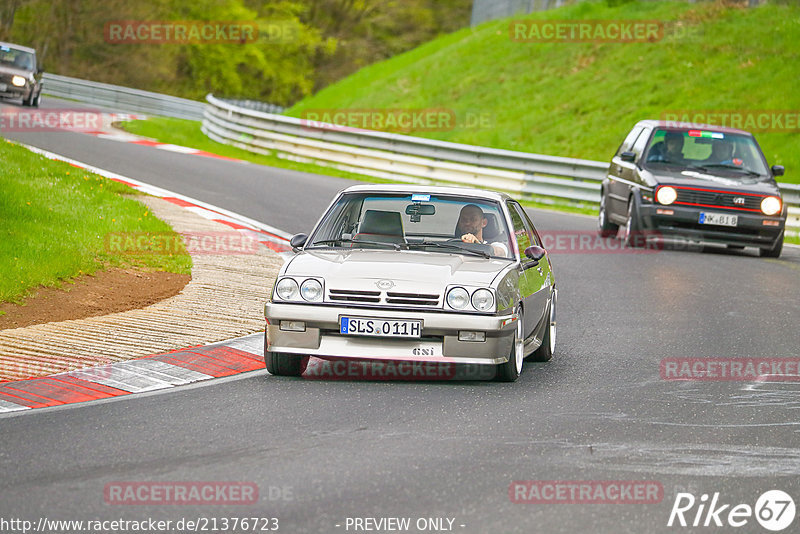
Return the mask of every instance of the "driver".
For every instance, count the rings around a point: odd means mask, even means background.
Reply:
[[[676,131],[667,131],[663,140],[655,144],[651,149],[648,155],[647,162],[685,163],[683,155],[684,141],[683,133]]]
[[[710,163],[722,165],[735,165],[740,166],[742,162],[739,158],[733,159],[734,145],[732,142],[718,141],[712,145],[712,150],[711,154],[707,160]]]
[[[465,243],[489,244],[492,247],[494,256],[508,257],[508,246],[500,241],[489,243],[483,239],[483,230],[489,222],[480,207],[474,204],[467,204],[461,210],[457,226],[460,232],[464,232],[459,238]]]

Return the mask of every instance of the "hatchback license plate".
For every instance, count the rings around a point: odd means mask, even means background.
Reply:
[[[340,320],[340,333],[348,335],[369,336],[389,338],[421,338],[421,321],[416,320],[380,319],[343,316]]]
[[[703,224],[716,225],[734,227],[738,225],[738,216],[719,213],[710,213],[700,212],[699,224]]]
[[[7,84],[3,83],[0,83],[0,92],[5,92],[7,89]]]

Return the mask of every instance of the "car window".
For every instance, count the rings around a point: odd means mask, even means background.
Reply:
[[[526,220],[527,219],[521,206],[514,202],[510,202],[509,206],[514,232],[514,237],[516,241],[518,250],[521,258],[524,254],[524,251],[531,246],[539,244]]]
[[[634,127],[629,133],[619,148],[616,155],[619,156],[624,152],[629,151],[643,129],[642,127]]]
[[[750,136],[740,134],[701,130],[657,129],[647,149],[645,165],[649,168],[658,169],[666,167],[693,168],[705,172],[711,171],[728,175],[746,177],[754,174],[763,175],[768,174],[763,157],[754,139]]]
[[[478,198],[454,195],[371,193],[349,193],[343,195],[325,215],[310,239],[308,248],[398,248],[419,248],[436,252],[457,253],[459,246],[466,251],[485,253],[496,257],[511,258],[510,235],[499,203]]]
[[[638,162],[643,152],[649,139],[651,130],[649,129],[644,129],[639,136],[633,146],[631,150],[636,154],[636,159]]]
[[[0,65],[11,67],[23,70],[33,70],[35,65],[35,58],[33,54],[29,52],[5,46],[0,46]]]

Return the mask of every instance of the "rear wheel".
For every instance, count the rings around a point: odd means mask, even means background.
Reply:
[[[264,356],[266,368],[270,374],[278,376],[301,376],[306,368],[308,360],[308,356],[270,352],[268,350],[266,334],[265,332],[264,351]]]
[[[557,292],[554,287],[549,309],[548,322],[542,342],[541,346],[528,357],[529,361],[546,362],[552,359],[555,351],[557,328],[556,318],[557,302]]]
[[[606,204],[606,196],[603,192],[601,199],[598,218],[598,232],[600,236],[605,238],[615,236],[620,226],[608,220]]]
[[[504,382],[512,382],[516,381],[522,372],[524,356],[523,324],[524,324],[522,309],[520,307],[517,311],[518,320],[508,361],[497,366],[496,380]]]
[[[782,231],[776,243],[773,247],[764,248],[760,248],[759,251],[761,257],[777,258],[781,256],[783,246],[784,238],[784,234]]]

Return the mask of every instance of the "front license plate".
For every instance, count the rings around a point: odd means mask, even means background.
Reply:
[[[738,216],[719,213],[710,213],[700,212],[699,224],[703,224],[716,225],[734,227],[738,225]]]
[[[3,83],[0,83],[0,92],[5,92],[7,89],[7,84]]]
[[[371,336],[389,338],[420,338],[422,322],[417,320],[381,319],[342,316],[340,320],[340,333],[348,335]]]

